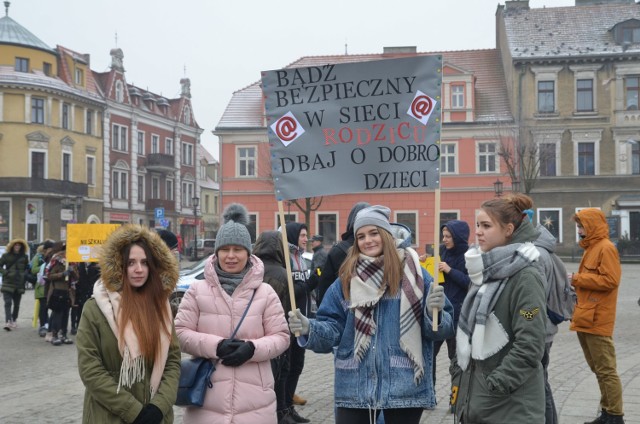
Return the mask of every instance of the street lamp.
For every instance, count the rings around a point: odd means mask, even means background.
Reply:
[[[503,182],[500,181],[499,178],[493,183],[494,187],[495,196],[497,197],[501,197],[503,193]]]
[[[520,181],[517,179],[513,180],[512,181],[512,192],[520,192]]]
[[[197,208],[199,204],[199,200],[201,200],[196,196],[195,195],[192,199],[192,203],[194,216],[194,250],[193,254],[194,260],[198,260],[197,249]]]

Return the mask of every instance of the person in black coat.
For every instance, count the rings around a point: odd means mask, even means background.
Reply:
[[[92,295],[95,282],[100,278],[100,270],[98,262],[88,262],[90,263],[80,262],[77,267],[79,276],[76,285],[76,301],[71,310],[71,334],[76,335],[78,326],[81,317],[84,304]]]
[[[317,291],[317,304],[320,305],[326,292],[333,282],[337,279],[339,269],[346,257],[349,249],[353,244],[355,240],[353,226],[357,213],[370,205],[365,202],[359,202],[353,206],[348,216],[346,230],[341,236],[341,240],[332,247],[329,252],[325,263],[321,270],[321,274],[318,282]]]

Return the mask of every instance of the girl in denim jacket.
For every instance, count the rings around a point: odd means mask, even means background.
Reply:
[[[431,409],[436,404],[431,371],[433,340],[443,340],[453,335],[453,308],[444,295],[443,287],[431,285],[431,278],[420,266],[417,253],[409,247],[396,247],[402,242],[393,238],[389,218],[390,210],[383,206],[371,206],[360,211],[356,217],[354,227],[356,241],[340,269],[339,277],[328,290],[317,313],[317,318],[309,320],[298,309],[289,313],[289,326],[299,345],[318,353],[335,352],[335,399],[337,424],[370,424],[382,413],[386,424],[418,424],[424,408]],[[435,308],[440,310],[437,332],[432,330],[432,312]]]

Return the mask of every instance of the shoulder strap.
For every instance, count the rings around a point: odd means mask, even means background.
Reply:
[[[235,337],[237,332],[244,319],[245,318],[253,300],[257,289],[254,289],[254,290],[247,306],[245,309],[243,314],[233,333],[230,337],[230,339],[236,338]]]

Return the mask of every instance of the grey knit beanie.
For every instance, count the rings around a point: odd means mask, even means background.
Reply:
[[[225,246],[234,245],[244,247],[251,255],[251,238],[248,230],[246,226],[249,222],[248,211],[244,206],[238,203],[233,203],[226,208],[223,214],[224,223],[218,231],[215,243],[215,253],[217,254],[219,249]]]
[[[389,221],[390,213],[390,209],[387,207],[379,205],[375,205],[364,208],[357,213],[354,224],[354,235],[357,234],[358,229],[367,225],[373,225],[381,228],[392,234],[392,230]]]

